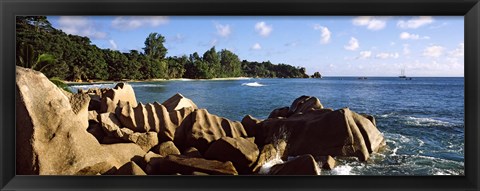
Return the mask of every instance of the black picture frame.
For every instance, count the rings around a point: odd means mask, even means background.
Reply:
[[[480,49],[480,0],[255,0],[138,0],[14,0],[0,0],[1,21],[0,52],[0,152],[0,190],[144,190],[473,190],[479,190],[479,115],[480,63],[479,59]],[[146,177],[90,176],[15,176],[15,28],[15,15],[293,15],[459,15],[463,15],[465,19],[465,158],[465,176],[314,176],[238,176],[234,177],[220,176],[150,176]]]

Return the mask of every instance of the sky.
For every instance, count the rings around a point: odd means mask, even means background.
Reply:
[[[425,76],[464,77],[464,16],[458,16],[341,16],[47,16],[54,27],[66,33],[89,37],[94,44],[101,48],[128,52],[133,49],[142,52],[147,35],[153,32],[159,33],[166,38],[165,46],[168,50],[167,56],[178,56],[187,55],[197,52],[201,55],[213,46],[219,51],[226,48],[239,56],[240,60],[257,61],[270,61],[275,64],[283,63],[295,66],[305,67],[308,74],[319,72],[324,76],[398,76],[404,68],[405,74],[412,77]]]

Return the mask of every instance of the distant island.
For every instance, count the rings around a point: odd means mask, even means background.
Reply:
[[[50,78],[75,82],[90,81],[106,81],[164,79],[186,78],[193,79],[204,79],[238,77],[277,78],[307,78],[312,77],[321,78],[319,71],[311,76],[307,75],[305,67],[297,67],[282,63],[274,64],[269,61],[261,62],[242,60],[234,53],[226,49],[217,51],[214,46],[201,55],[196,52],[189,55],[166,57],[168,50],[164,45],[165,37],[155,32],[149,34],[145,41],[144,53],[134,49],[127,53],[123,53],[117,50],[102,49],[92,44],[90,38],[68,34],[58,29],[55,29],[48,20],[46,16],[16,16],[16,51],[17,57],[16,65],[40,71]]]

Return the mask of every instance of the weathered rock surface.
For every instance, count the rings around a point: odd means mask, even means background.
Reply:
[[[323,109],[323,105],[321,104],[319,99],[315,97],[302,95],[304,96],[302,96],[294,100],[290,107],[289,106],[288,116],[290,116],[297,113],[304,113],[310,111],[319,109]]]
[[[270,175],[318,175],[320,174],[320,170],[317,163],[312,155],[303,155],[284,163],[272,166],[269,172]]]
[[[41,73],[28,69],[17,67],[16,72],[16,162],[16,173],[20,175],[38,174],[45,175],[58,175],[75,174],[83,169],[93,166],[102,166],[101,170],[109,169],[108,163],[111,167],[121,165],[107,150],[105,150],[91,134],[86,131],[87,127],[84,121],[88,121],[88,117],[81,118],[74,112],[70,101],[67,96]],[[79,106],[84,106],[83,101],[79,101]],[[78,107],[80,112],[84,107]]]
[[[89,119],[89,113],[88,108],[90,100],[89,96],[85,94],[71,94],[69,93],[67,97],[68,97],[72,110],[77,116],[78,119],[80,119],[82,128],[83,127],[88,127],[89,122],[88,117]]]
[[[279,140],[275,143],[271,143],[263,146],[261,150],[258,158],[254,168],[253,167],[253,172],[258,172],[263,165],[269,161],[274,160],[287,160],[287,154],[286,150],[287,144],[284,140]]]
[[[216,160],[225,162],[230,160],[240,174],[247,174],[252,173],[252,168],[258,157],[259,153],[258,147],[254,142],[241,137],[234,138],[228,137],[222,137],[221,139],[214,141],[205,153],[204,156],[207,159]]]
[[[125,164],[121,167],[114,173],[117,175],[148,175],[134,162],[132,161]]]
[[[322,167],[322,169],[331,170],[336,166],[336,162],[334,158],[330,156],[322,156],[317,159],[317,161],[319,161],[321,163]]]
[[[101,147],[102,147],[116,159],[120,165],[117,165],[118,168],[122,166],[124,164],[134,159],[135,158],[141,158],[145,156],[146,152],[143,150],[137,145],[133,143],[119,143],[115,144],[102,144]]]
[[[288,153],[290,156],[294,156],[306,154],[311,154],[315,156],[324,156],[328,155],[335,156],[356,156],[362,161],[369,159],[369,153],[377,150],[385,144],[383,136],[373,124],[366,118],[351,111],[347,108],[338,110],[332,111],[328,109],[320,109],[312,110],[303,114],[295,114],[288,118],[276,119],[268,119],[262,122],[262,132],[258,134],[257,139],[265,140],[265,145],[272,141],[283,132],[288,132],[288,136],[287,141],[289,146]]]
[[[200,152],[198,151],[199,150],[193,147],[190,147],[186,149],[183,153],[183,155],[188,157],[195,158],[202,158],[202,156]]]
[[[289,108],[290,107],[281,107],[283,108],[278,108],[273,110],[268,117],[269,118],[280,118],[278,117],[284,118],[288,116]]]
[[[155,174],[174,174],[179,173],[183,175],[191,175],[195,172],[200,172],[208,174],[217,175],[239,175],[235,168],[231,162],[222,162],[214,160],[208,160],[201,158],[192,158],[180,155],[169,155],[164,158],[151,158],[149,165],[150,173]]]
[[[158,133],[158,137],[161,142],[168,141],[173,141],[177,135],[176,133],[177,129],[182,123],[184,119],[192,113],[193,109],[192,107],[187,107],[176,110],[168,111],[166,107],[156,102],[152,104],[145,104],[147,105],[140,104],[136,107],[131,107],[131,105],[127,102],[120,101],[115,113],[118,119],[122,125],[136,132],[142,132],[153,131]]]
[[[177,147],[175,145],[172,141],[166,141],[168,142],[164,142],[158,145],[158,149],[155,150],[162,156],[166,156],[174,154],[175,155],[179,155],[181,154]]]
[[[185,147],[194,147],[198,149],[201,153],[204,153],[208,147],[210,143],[223,137],[230,137],[234,138],[241,137],[247,137],[247,134],[241,123],[237,121],[233,121],[208,113],[208,111],[204,109],[198,109],[193,112],[190,116],[189,123],[184,123],[182,128],[185,133]],[[178,146],[183,144],[179,143]]]
[[[257,129],[261,127],[261,123],[262,121],[251,116],[251,115],[247,115],[242,119],[241,123],[243,126],[246,132],[248,137],[254,137]]]
[[[118,83],[113,89],[109,89],[103,92],[102,93],[100,111],[100,113],[113,112],[115,112],[115,110],[119,101],[124,101],[129,103],[132,107],[136,107],[137,103],[133,88],[129,85],[125,83]]]
[[[98,119],[98,113],[94,110],[90,111],[88,111],[88,121],[91,122],[99,123],[100,121]]]
[[[162,104],[138,104],[131,86],[120,82],[114,89],[94,89],[72,94],[59,89],[42,74],[28,69],[17,67],[16,116],[16,150],[17,174],[94,175],[116,175],[174,174],[203,175],[214,174],[218,175],[264,173],[271,165],[270,174],[283,175],[315,175],[319,173],[318,160],[324,169],[334,169],[335,161],[332,156],[357,156],[361,162],[367,160],[371,152],[376,152],[386,144],[383,135],[377,130],[374,116],[364,114],[358,114],[346,108],[337,110],[325,109],[316,97],[302,96],[294,100],[290,106],[273,110],[267,120],[260,120],[248,115],[243,118],[242,122],[234,121],[211,114],[206,109],[200,109],[189,99],[178,93]],[[281,164],[279,158],[285,161],[288,156],[300,156],[292,160]],[[181,156],[180,150],[184,151]]]
[[[167,112],[168,111],[178,110],[182,108],[189,107],[193,109],[198,109],[198,108],[194,102],[193,104],[193,101],[189,99],[184,97],[182,94],[178,93],[176,94],[161,104],[167,108]]]

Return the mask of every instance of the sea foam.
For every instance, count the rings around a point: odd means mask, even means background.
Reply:
[[[259,87],[266,86],[266,85],[256,82],[251,82],[249,83],[242,83],[242,86]]]

